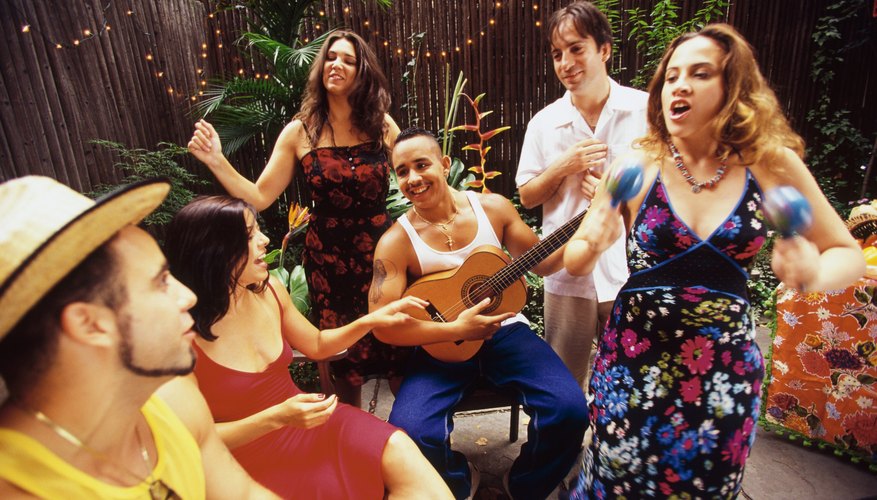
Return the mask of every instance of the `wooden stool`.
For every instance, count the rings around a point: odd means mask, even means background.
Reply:
[[[513,443],[517,441],[520,415],[520,405],[518,402],[516,393],[510,389],[498,389],[488,386],[484,381],[479,381],[474,391],[462,399],[454,409],[455,413],[463,411],[483,410],[510,406],[510,418],[509,441]]]
[[[479,380],[474,391],[462,399],[454,409],[454,412],[492,409],[510,406],[510,417],[509,440],[513,443],[517,441],[520,416],[520,405],[517,400],[515,392],[509,389],[495,389]],[[379,395],[381,378],[377,378],[368,408],[368,413],[375,414]]]

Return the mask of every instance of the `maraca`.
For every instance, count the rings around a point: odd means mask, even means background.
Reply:
[[[769,223],[780,233],[783,238],[788,238],[809,228],[813,221],[812,210],[808,201],[798,190],[790,186],[780,186],[767,191],[763,204],[763,212]]]
[[[612,171],[610,178],[607,181],[607,190],[611,197],[611,205],[614,209],[622,202],[630,199],[638,193],[642,185],[643,179],[643,168],[637,163],[633,162],[629,162]]]

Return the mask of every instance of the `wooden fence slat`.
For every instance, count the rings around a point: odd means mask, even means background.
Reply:
[[[98,183],[114,183],[122,177],[112,169],[113,155],[87,142],[96,138],[114,139],[128,146],[153,149],[160,140],[184,144],[192,133],[189,97],[202,88],[201,81],[220,76],[233,77],[240,68],[248,76],[271,68],[260,56],[233,43],[247,27],[243,12],[237,9],[215,13],[220,0],[164,0],[160,2],[44,1],[8,0],[0,3],[0,171],[0,181],[29,173],[49,174],[85,192]],[[469,82],[465,90],[470,96],[486,93],[481,109],[495,112],[485,120],[485,129],[506,125],[512,128],[489,142],[488,168],[503,172],[488,187],[509,196],[514,192],[514,173],[529,118],[564,92],[554,74],[545,39],[548,17],[570,0],[460,0],[452,3],[433,0],[396,0],[388,10],[360,0],[323,0],[324,19],[310,22],[306,36],[313,37],[333,22],[358,32],[372,45],[389,79],[393,116],[403,128],[411,120],[400,111],[409,93],[416,95],[417,106],[411,113],[423,127],[437,131],[443,124],[446,72],[453,84],[461,70]],[[811,36],[818,19],[826,14],[824,1],[768,2],[761,0],[734,0],[727,11],[727,20],[746,36],[758,54],[759,62],[795,128],[808,140],[815,134],[805,117],[824,90],[813,84],[809,73],[814,47]],[[862,48],[846,53],[829,90],[834,106],[850,110],[850,120],[870,138],[877,132],[873,49]],[[256,178],[274,145],[258,139],[230,158],[246,177]],[[621,55],[620,83],[627,84],[643,62],[624,25],[615,50]],[[401,78],[411,57],[411,34],[425,31],[415,80],[404,86]],[[875,29],[875,20],[864,14],[841,27],[846,35]],[[73,47],[69,43],[87,27],[95,31],[105,17],[113,29]],[[456,136],[454,153],[468,166],[476,163],[478,154],[458,150],[473,139],[469,133]],[[691,17],[703,3],[699,0],[681,0],[680,18]],[[622,12],[638,5],[649,12],[658,0],[620,0]],[[191,158],[182,162],[205,179],[213,179],[207,170]],[[464,102],[458,115],[458,124],[473,118]],[[27,35],[20,31],[25,21],[35,28]],[[201,44],[207,43],[207,58],[203,58]],[[67,46],[59,51],[53,46],[60,41]]]

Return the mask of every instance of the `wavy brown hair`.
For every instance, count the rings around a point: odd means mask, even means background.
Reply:
[[[733,153],[739,155],[745,164],[755,164],[781,147],[788,147],[803,159],[804,151],[804,140],[792,130],[773,91],[759,69],[751,46],[734,28],[725,23],[709,24],[698,32],[686,33],[673,40],[668,47],[648,87],[649,94],[647,118],[649,125],[648,135],[637,142],[639,146],[661,158],[667,154],[666,143],[670,139],[662,109],[662,91],[669,60],[680,45],[696,37],[706,37],[714,41],[725,53],[722,67],[725,102],[714,119],[712,134],[719,144],[719,154],[724,160]]]
[[[386,77],[380,67],[374,53],[360,36],[350,31],[337,31],[328,36],[312,65],[299,112],[294,118],[303,121],[311,147],[316,147],[324,127],[328,125],[328,102],[327,91],[323,84],[323,71],[329,49],[333,43],[343,38],[353,45],[356,56],[356,81],[348,99],[352,109],[352,123],[356,130],[367,135],[370,139],[381,142],[386,132],[385,115],[389,110],[391,101]]]

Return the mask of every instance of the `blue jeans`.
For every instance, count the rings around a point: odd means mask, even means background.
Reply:
[[[588,420],[587,404],[581,389],[554,351],[524,323],[514,323],[499,329],[472,359],[458,363],[449,363],[436,360],[422,349],[417,349],[410,362],[409,367],[390,414],[389,422],[405,430],[444,479],[457,498],[467,498],[470,492],[470,478],[466,456],[450,449],[450,435],[453,429],[453,409],[481,376],[491,385],[513,389],[529,418],[528,439],[510,470],[509,488],[514,498],[529,499],[546,498],[567,474],[579,453]]]

